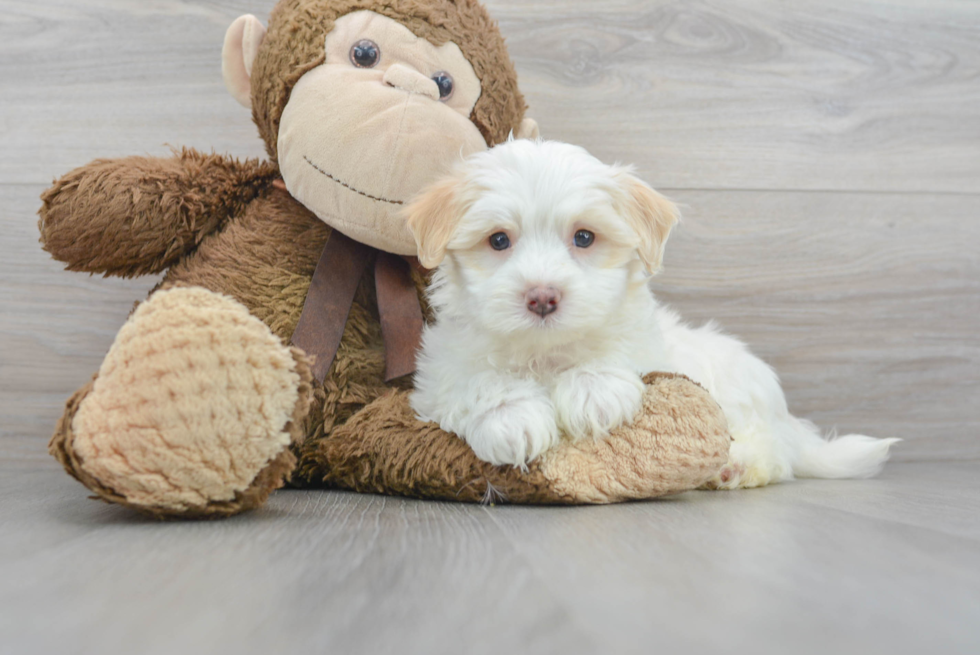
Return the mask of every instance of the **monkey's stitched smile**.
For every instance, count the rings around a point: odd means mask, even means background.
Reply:
[[[359,190],[333,176],[320,168],[304,155],[304,160],[315,170],[336,183],[360,195],[373,200],[393,204],[400,205],[404,204],[404,201],[398,200],[392,200],[374,196]]]

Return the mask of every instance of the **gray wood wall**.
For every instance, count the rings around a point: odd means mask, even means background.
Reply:
[[[694,2],[603,0],[489,0],[511,48],[529,104],[546,137],[582,144],[603,159],[633,163],[646,180],[684,205],[685,220],[670,241],[660,293],[694,322],[715,317],[780,371],[793,410],[829,428],[905,438],[894,457],[906,460],[974,459],[980,456],[980,32],[979,3],[944,0],[826,0],[808,3],[749,0]],[[133,303],[156,281],[104,279],[64,272],[39,249],[36,226],[38,195],[53,178],[96,157],[167,153],[167,143],[246,156],[263,155],[248,113],[226,94],[219,74],[223,30],[242,12],[266,18],[273,0],[34,0],[0,0],[0,459],[45,462],[44,445],[66,397],[95,371]]]

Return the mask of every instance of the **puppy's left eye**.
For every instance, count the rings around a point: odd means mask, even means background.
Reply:
[[[574,243],[576,247],[583,248],[587,248],[592,245],[595,239],[595,236],[593,232],[586,230],[578,230],[574,236]]]
[[[509,238],[505,232],[499,232],[491,235],[489,239],[489,242],[492,248],[499,251],[508,249],[511,246]]]

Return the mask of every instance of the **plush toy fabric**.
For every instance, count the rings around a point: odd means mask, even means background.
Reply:
[[[425,316],[426,272],[389,254],[414,254],[414,244],[397,212],[402,203],[460,155],[488,147],[514,135],[534,136],[502,38],[481,5],[473,0],[283,0],[273,10],[268,31],[251,15],[235,21],[225,40],[223,71],[230,91],[251,109],[272,160],[244,162],[185,149],[168,158],[100,159],[71,172],[44,193],[39,225],[44,248],[71,270],[126,276],[165,272],[164,279],[124,324],[96,376],[69,400],[49,448],[68,471],[102,499],[162,517],[220,517],[256,507],[285,483],[456,500],[543,503],[603,503],[675,493],[702,485],[726,463],[729,441],[724,415],[704,390],[684,377],[662,374],[650,375],[642,414],[602,442],[562,445],[522,470],[494,467],[477,459],[463,441],[413,417],[406,398],[411,381],[393,363],[393,353],[413,342],[398,330],[402,308]],[[315,339],[330,321],[337,326],[337,343],[321,348]],[[322,305],[321,298],[346,298],[338,307]]]

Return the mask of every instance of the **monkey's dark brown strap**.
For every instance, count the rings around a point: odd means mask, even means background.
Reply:
[[[353,240],[334,230],[331,234],[317,264],[299,321],[290,342],[315,358],[311,371],[318,382],[323,382],[336,356],[358,285],[375,252],[373,248]]]
[[[421,343],[421,337],[424,321],[416,288],[412,280],[410,264],[401,257],[380,251],[375,264],[375,279],[380,320],[385,350],[385,381],[389,382],[394,379],[414,372],[416,353]]]

